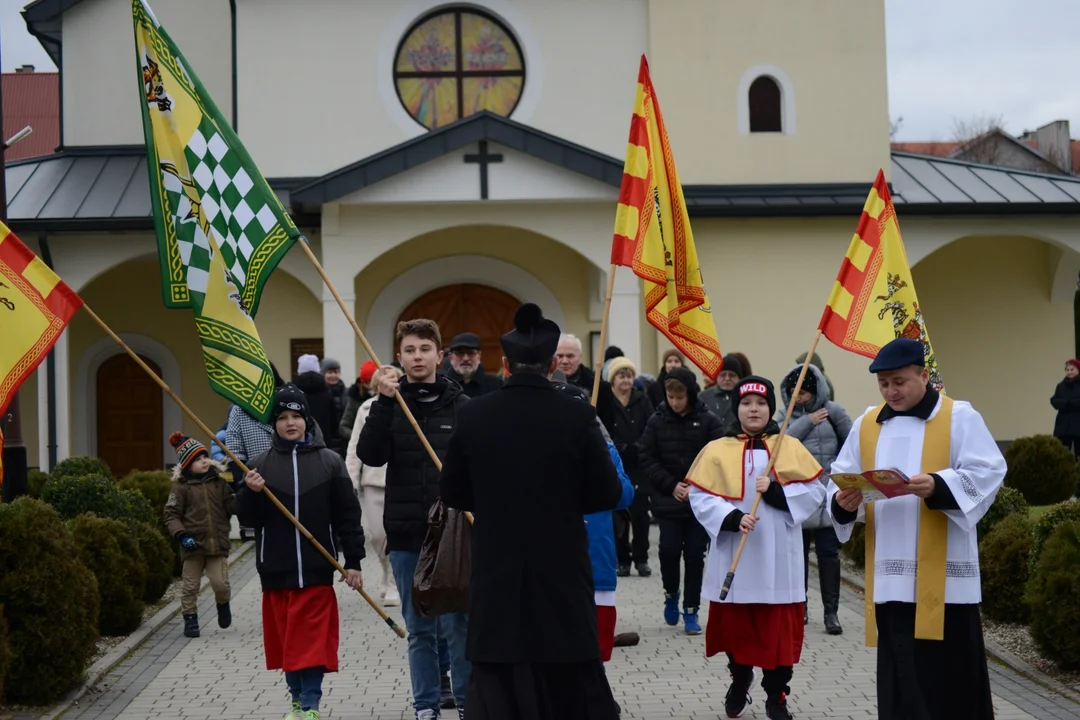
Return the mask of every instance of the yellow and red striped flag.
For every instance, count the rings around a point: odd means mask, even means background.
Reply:
[[[854,236],[842,264],[819,325],[825,337],[842,349],[874,358],[882,346],[899,337],[919,340],[923,343],[926,365],[930,372],[930,382],[939,391],[943,386],[936,359],[916,293],[895,210],[883,171],[879,171],[866,202]]]
[[[0,344],[0,416],[4,413],[18,389],[46,356],[68,324],[73,314],[82,304],[82,299],[73,291],[39,258],[16,237],[4,224],[0,222],[0,326],[3,340]]]
[[[662,333],[709,378],[715,379],[723,364],[715,325],[700,268],[685,202],[669,141],[646,58],[642,55],[634,109],[616,217],[611,259],[612,264],[629,267],[645,281],[645,312],[647,320]]]

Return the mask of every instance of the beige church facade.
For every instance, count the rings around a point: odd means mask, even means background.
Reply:
[[[421,313],[438,319],[449,334],[472,329],[484,337],[488,369],[498,366],[497,338],[517,303],[530,300],[585,343],[586,360],[600,330],[613,224],[640,55],[647,53],[679,169],[722,349],[747,353],[756,372],[778,381],[810,342],[874,176],[882,167],[892,186],[917,291],[950,395],[973,401],[999,441],[1052,429],[1049,397],[1073,348],[1073,296],[1080,270],[1080,178],[1024,172],[890,151],[883,1],[681,0],[366,0],[359,2],[263,0],[158,0],[151,5],[293,215],[380,358],[393,359],[393,326],[402,317]],[[6,166],[10,226],[33,248],[47,252],[58,273],[216,430],[227,405],[208,388],[190,312],[163,309],[140,120],[129,0],[38,0],[23,15],[61,68],[62,146],[55,155]],[[74,454],[99,454],[124,467],[157,466],[175,460],[163,439],[175,428],[198,432],[81,313],[56,345],[53,383],[44,364],[19,393],[31,465]],[[271,359],[288,378],[296,355],[311,349],[340,361],[348,378],[368,356],[301,249],[294,249],[270,279],[256,322]],[[617,272],[608,340],[652,374],[667,343],[643,319],[641,285],[626,268]],[[877,398],[866,360],[822,342],[819,350],[840,402],[854,415]]]

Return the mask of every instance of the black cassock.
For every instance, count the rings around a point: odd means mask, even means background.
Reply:
[[[447,506],[475,513],[467,656],[474,665],[466,702],[469,720],[615,720],[617,711],[600,659],[593,580],[584,515],[616,507],[622,488],[591,406],[553,389],[547,378],[525,374],[511,376],[500,390],[463,404],[444,462],[440,483],[442,500]]]
[[[993,720],[994,716],[979,608],[977,604],[945,604],[944,641],[915,640],[915,603],[888,602],[875,605],[878,634],[878,651],[877,658],[879,719],[884,720]]]

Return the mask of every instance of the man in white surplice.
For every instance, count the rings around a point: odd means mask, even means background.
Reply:
[[[978,606],[981,596],[976,525],[993,502],[1006,472],[1005,460],[983,420],[968,402],[950,400],[929,386],[922,342],[899,338],[883,347],[870,367],[886,403],[867,410],[855,423],[831,471],[831,475],[895,468],[911,478],[902,496],[865,503],[863,495],[856,487],[842,491],[830,480],[828,506],[840,542],[849,541],[856,520],[866,522],[867,644],[878,644],[878,709],[881,720],[993,719],[990,688]]]

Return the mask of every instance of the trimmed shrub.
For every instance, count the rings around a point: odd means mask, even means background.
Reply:
[[[3,606],[0,604],[0,698],[3,698],[4,690],[4,680],[11,664],[11,652],[8,643],[8,627],[3,612]]]
[[[99,628],[102,635],[109,636],[126,635],[141,624],[144,607],[143,599],[146,583],[146,563],[128,525],[120,521],[88,513],[79,516],[71,522],[71,533],[80,559],[97,577],[100,606]]]
[[[1059,525],[1047,540],[1027,588],[1027,598],[1031,616],[1030,633],[1043,655],[1065,670],[1080,670],[1080,522],[1070,521]]]
[[[856,522],[849,540],[840,546],[840,551],[859,568],[865,568],[865,524],[861,522]]]
[[[1076,491],[1078,483],[1078,468],[1076,456],[1057,439],[1049,435],[1037,435],[1018,439],[1009,446],[1005,453],[1008,470],[1004,482],[1005,486],[1018,489],[1030,505],[1047,505],[1070,499]]]
[[[993,529],[999,523],[1012,514],[1022,514],[1027,517],[1029,505],[1020,491],[1010,487],[1000,487],[994,502],[979,522],[977,528],[977,534],[979,541],[985,538]]]
[[[146,580],[142,598],[145,603],[150,604],[157,602],[165,593],[173,579],[174,556],[170,544],[158,529],[146,523],[134,523],[135,537],[145,562]]]
[[[1063,523],[1075,521],[1080,522],[1080,501],[1066,501],[1052,507],[1035,522],[1033,534],[1033,544],[1030,567],[1030,572],[1034,572],[1040,554],[1045,543],[1053,533],[1056,528]]]
[[[74,456],[58,462],[54,467],[51,474],[54,478],[89,475],[100,475],[113,480],[111,468],[101,458],[86,456]]]
[[[1023,591],[1029,577],[1029,565],[1033,544],[1033,525],[1026,514],[1014,513],[1001,520],[979,543],[982,593],[982,608],[989,618],[1002,622],[1024,623],[1028,621],[1029,611]]]
[[[102,475],[54,476],[45,486],[42,499],[54,506],[65,519],[73,519],[85,513],[94,513],[100,517],[154,524],[153,510],[148,500],[137,491],[119,489],[114,481]]]
[[[164,508],[169,496],[172,485],[172,475],[167,471],[159,470],[157,471],[133,471],[118,482],[118,486],[123,490],[139,491],[149,502],[155,519],[151,524],[158,529],[166,539],[173,554],[171,561],[171,572],[174,577],[179,577],[182,571],[182,558],[179,544],[174,538],[170,537],[164,523]]]
[[[79,560],[70,533],[56,510],[40,500],[23,497],[10,504],[0,505],[0,599],[8,625],[8,643],[12,658],[4,680],[8,700],[14,703],[45,704],[61,698],[82,679],[98,638],[99,600],[96,578]]]
[[[39,470],[30,470],[28,474],[28,495],[36,499],[40,499],[43,488],[46,483],[50,478],[49,474]]]

